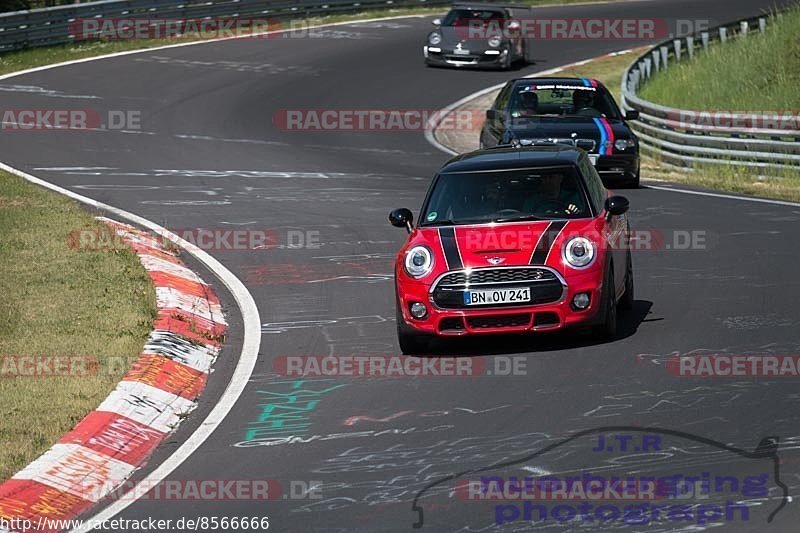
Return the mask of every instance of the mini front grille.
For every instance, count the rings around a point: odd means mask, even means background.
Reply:
[[[435,286],[432,293],[434,302],[441,308],[456,309],[476,308],[466,305],[464,293],[469,290],[503,288],[529,287],[531,292],[531,299],[526,302],[519,302],[493,305],[489,307],[518,307],[522,305],[535,305],[556,302],[563,296],[564,288],[558,276],[549,269],[538,267],[516,267],[512,268],[487,268],[468,271],[458,271],[444,275]]]
[[[533,282],[557,280],[557,276],[552,271],[545,269],[533,267],[519,267],[521,268],[503,269],[484,269],[474,270],[468,273],[464,272],[458,272],[446,275],[439,281],[439,286],[442,287],[482,284],[510,283],[519,282]]]
[[[529,325],[531,321],[531,313],[522,313],[518,314],[467,317],[468,326],[473,329],[487,329],[520,327],[524,327]]]

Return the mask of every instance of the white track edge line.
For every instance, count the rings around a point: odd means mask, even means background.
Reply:
[[[186,250],[215,274],[232,294],[241,311],[244,327],[244,338],[240,357],[225,391],[211,411],[189,438],[174,452],[142,481],[143,486],[154,487],[179,466],[199,448],[227,416],[241,395],[251,376],[257,360],[261,339],[260,317],[254,299],[242,282],[231,272],[208,253],[164,228],[142,217],[78,194],[43,180],[0,162],[0,169],[20,177],[30,182],[88,205],[107,212],[153,231]],[[86,521],[82,527],[71,531],[89,531],[94,528],[88,526],[90,520],[96,522],[112,517],[139,499],[117,500]]]

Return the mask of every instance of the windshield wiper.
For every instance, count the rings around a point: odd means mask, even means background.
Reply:
[[[549,220],[549,219],[540,217],[533,215],[526,215],[524,216],[514,217],[493,219],[493,222],[498,223],[510,222],[529,221],[534,221]]]
[[[444,226],[465,224],[487,222],[486,220],[482,219],[453,220],[451,219],[443,219],[435,221],[420,223],[420,227],[429,227]]]

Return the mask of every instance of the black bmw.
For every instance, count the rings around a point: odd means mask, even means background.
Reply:
[[[444,19],[436,19],[432,22],[437,28],[428,35],[423,50],[426,64],[430,66],[481,67],[509,69],[516,61],[529,62],[529,50],[520,31],[520,20],[529,15],[529,7],[522,5],[484,4],[455,4]]]
[[[638,118],[638,113],[629,111],[624,116],[609,92],[599,81],[583,78],[523,78],[509,81],[499,93],[491,109],[486,112],[486,121],[480,133],[480,147],[485,148],[501,145],[516,145],[569,144],[586,150],[599,173],[610,186],[625,186],[638,187],[640,176],[639,142],[625,121]]]

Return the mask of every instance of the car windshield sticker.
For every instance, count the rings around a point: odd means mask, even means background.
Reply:
[[[428,222],[429,221],[432,221],[436,219],[437,217],[437,212],[434,211],[434,212],[429,213],[426,218]]]

